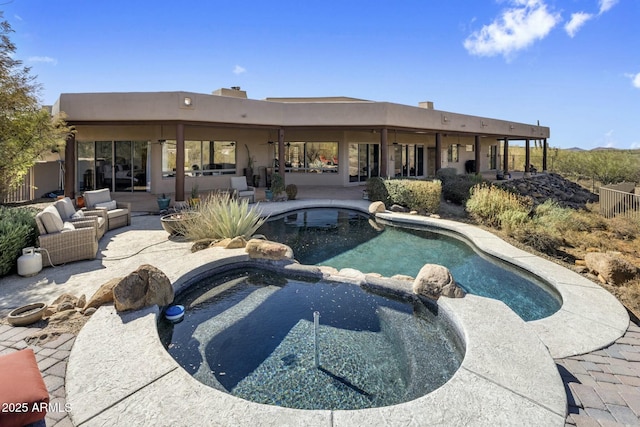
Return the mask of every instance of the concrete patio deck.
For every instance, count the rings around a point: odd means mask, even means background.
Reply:
[[[468,343],[469,363],[439,394],[456,399],[456,406],[470,406],[469,412],[435,411],[433,421],[468,422],[475,425],[511,425],[518,420],[520,425],[637,425],[640,414],[640,330],[602,288],[574,273],[518,250],[481,230],[450,221],[427,220],[466,234],[478,246],[496,255],[507,253],[514,264],[536,270],[560,288],[566,305],[559,313],[541,321],[524,323],[504,312],[490,322],[472,316],[474,310],[462,309],[456,313],[462,323],[484,324],[498,339],[517,329],[526,348],[512,355],[507,348],[492,352]],[[106,308],[99,311],[77,338],[65,335],[34,350],[52,398],[59,403],[69,403],[77,425],[133,425],[152,420],[159,426],[170,420],[188,424],[188,418],[181,418],[175,395],[156,394],[162,383],[178,378],[190,386],[181,390],[190,393],[199,409],[212,404],[197,397],[203,393],[211,398],[210,392],[191,383],[157,348],[152,334],[155,323],[153,310],[121,316]],[[168,240],[156,217],[145,213],[158,211],[154,196],[134,203],[135,215],[131,226],[109,231],[101,241],[98,259],[45,269],[34,277],[9,276],[0,280],[0,316],[18,306],[37,301],[49,302],[61,293],[90,294],[110,278],[125,275],[144,263],[156,264],[176,285],[188,281],[190,272],[204,263],[233,261],[247,257],[242,251],[190,254],[187,243]],[[362,187],[342,188],[300,191],[300,201],[260,204],[264,209],[274,213],[293,207],[327,205],[366,209],[368,203],[361,198]],[[563,400],[554,393],[545,393],[542,385],[536,393],[516,389],[536,380],[538,373],[526,361],[532,354],[544,360],[544,354],[557,365],[568,404],[567,419],[555,405]],[[320,425],[374,425],[379,419],[358,410],[307,414]],[[257,425],[246,415],[230,413],[228,408],[247,410],[255,403],[239,409],[236,401],[225,395],[215,397],[225,409],[208,413],[210,425]],[[29,328],[15,328],[0,324],[0,354],[26,347],[24,338],[34,331]],[[415,407],[405,406],[401,416],[385,410],[374,413],[394,426],[426,418]],[[273,407],[254,408],[263,424],[300,423],[299,414],[290,413],[281,419]],[[83,381],[87,368],[99,366],[101,372],[117,371],[123,361],[130,361],[122,368],[130,371],[132,378],[123,384],[121,376]],[[474,390],[480,374],[484,379],[479,390],[494,400],[495,408],[466,394],[451,393],[456,381]],[[65,412],[52,412],[47,417],[47,426],[74,425]],[[504,373],[483,371],[488,361],[509,367]],[[420,402],[432,408],[439,393],[433,392]],[[482,307],[484,299],[473,297],[468,300]],[[524,402],[529,411],[516,413]],[[99,360],[106,357],[112,361],[101,366]],[[507,409],[506,415],[495,411],[500,407]],[[147,401],[152,396],[165,399]],[[506,372],[512,379],[501,377]],[[500,353],[509,355],[505,361]]]

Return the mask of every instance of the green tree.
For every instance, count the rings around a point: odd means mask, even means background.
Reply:
[[[3,19],[0,23],[0,154],[0,200],[4,199],[7,193],[18,185],[40,156],[52,149],[61,149],[70,130],[62,117],[51,117],[49,110],[40,106],[39,97],[40,85],[36,83],[35,77],[30,74],[30,67],[23,66],[22,62],[13,58],[16,48],[9,36],[13,31],[9,23]],[[4,18],[0,11],[0,19]]]

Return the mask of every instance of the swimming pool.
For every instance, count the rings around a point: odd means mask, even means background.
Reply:
[[[556,292],[534,277],[504,263],[479,253],[465,241],[439,231],[380,225],[367,215],[353,210],[326,208],[315,208],[290,212],[270,219],[256,232],[263,234],[269,239],[289,245],[293,250],[296,259],[304,264],[332,266],[338,269],[353,268],[366,273],[378,273],[387,277],[399,274],[415,276],[425,263],[441,264],[449,268],[456,282],[469,293],[501,300],[526,321],[541,319],[554,313],[561,307],[561,301]]]

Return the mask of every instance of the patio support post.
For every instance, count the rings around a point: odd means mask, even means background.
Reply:
[[[530,174],[530,140],[526,138],[525,143],[525,159],[524,176],[529,178]]]
[[[509,153],[509,141],[507,137],[505,137],[504,140],[503,162],[503,171],[505,178],[508,176],[509,164],[508,151]]]
[[[76,165],[75,152],[75,133],[70,133],[66,138],[64,157],[65,164],[64,185],[64,195],[74,200],[75,195],[75,169]]]
[[[380,152],[381,160],[380,176],[388,178],[389,177],[388,172],[388,165],[389,161],[388,150],[388,128],[382,128],[381,131],[380,136],[381,154]]]
[[[175,202],[185,202],[185,176],[184,172],[185,154],[184,127],[184,123],[178,123],[176,129],[176,162],[175,185]]]
[[[435,136],[435,167],[434,176],[442,167],[442,137],[441,133],[436,133]]]
[[[543,163],[542,168],[544,172],[547,172],[547,152],[548,148],[547,144],[547,140],[545,137],[542,142],[543,146]]]
[[[474,172],[475,174],[479,174],[480,173],[481,151],[481,140],[480,135],[475,135],[474,139],[475,163],[475,168]]]
[[[285,180],[285,150],[284,129],[279,127],[278,132],[278,172],[281,176],[284,184]]]

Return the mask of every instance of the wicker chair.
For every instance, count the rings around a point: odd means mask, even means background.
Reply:
[[[98,190],[86,191],[83,193],[86,208],[92,210],[99,209],[103,209],[107,211],[107,229],[111,230],[115,228],[126,226],[131,224],[131,204],[127,202],[120,202],[112,200],[109,188],[105,188]]]
[[[97,218],[93,217],[83,221],[69,222],[63,222],[56,207],[52,205],[37,214],[35,219],[40,235],[37,239],[38,246],[43,249],[43,266],[57,265],[74,261],[95,258],[98,250],[97,229]]]
[[[54,205],[58,211],[63,222],[67,221],[73,223],[80,221],[85,221],[95,217],[97,222],[96,226],[97,238],[98,240],[105,234],[108,221],[107,213],[105,209],[87,210],[76,210],[73,203],[69,197],[64,198],[56,201]]]

